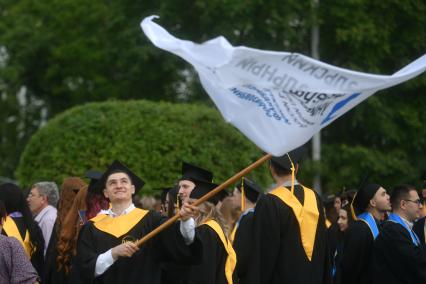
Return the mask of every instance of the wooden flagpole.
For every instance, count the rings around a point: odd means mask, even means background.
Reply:
[[[197,206],[201,204],[209,199],[224,189],[238,181],[241,178],[270,159],[271,159],[272,155],[270,154],[266,154],[258,160],[238,173],[233,176],[199,199],[195,201],[192,205]],[[168,220],[140,239],[136,243],[136,245],[140,246],[147,241],[165,229],[170,226],[180,218],[180,214],[179,213],[174,216]]]

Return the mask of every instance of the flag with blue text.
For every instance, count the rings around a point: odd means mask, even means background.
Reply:
[[[191,64],[196,70],[204,88],[219,109],[225,120],[233,124],[261,149],[276,156],[281,155],[307,142],[313,135],[377,91],[402,83],[426,71],[426,54],[390,76],[362,73],[333,66],[297,53],[267,51],[240,46],[235,48],[223,37],[218,37],[200,44],[176,38],[159,25],[153,22],[154,16],[149,16],[142,21],[141,26],[144,32],[154,45],[179,56]]]

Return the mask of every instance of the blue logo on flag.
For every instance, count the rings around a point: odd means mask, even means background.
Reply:
[[[333,116],[337,111],[343,107],[352,100],[362,94],[360,93],[355,93],[344,99],[340,101],[335,104],[330,112],[326,117],[321,123],[321,125],[322,125],[328,122],[333,119],[334,119],[334,116]]]

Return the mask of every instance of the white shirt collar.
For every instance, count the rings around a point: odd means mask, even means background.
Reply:
[[[292,183],[291,180],[288,180],[284,182],[280,187],[287,187],[291,186]],[[299,184],[296,178],[294,181],[294,185],[298,185]]]
[[[407,220],[401,216],[400,215],[401,218],[404,222],[410,229],[411,231],[413,228],[413,222],[411,222]]]
[[[40,211],[35,217],[34,219],[36,222],[40,222],[40,221],[48,212],[52,211],[52,213],[58,210],[54,207],[50,205],[48,205]]]
[[[115,217],[116,217],[128,214],[136,208],[132,202],[129,207],[124,210],[120,215],[117,214],[112,211],[112,208],[110,208],[107,210],[102,210],[97,214],[103,214],[108,215],[114,218]]]

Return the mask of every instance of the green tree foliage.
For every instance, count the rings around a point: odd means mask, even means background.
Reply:
[[[319,11],[312,10],[312,1],[284,0],[232,0],[102,1],[64,0],[30,1],[0,0],[0,78],[1,94],[9,102],[14,102],[17,93],[24,86],[32,101],[41,101],[49,118],[66,109],[87,102],[114,99],[142,99],[211,103],[202,89],[192,68],[179,58],[156,48],[146,39],[138,26],[142,18],[152,14],[160,15],[158,22],[176,36],[198,42],[224,34],[233,45],[244,45],[262,49],[291,51],[310,55],[310,32],[315,19],[314,14],[318,14],[321,37],[320,42],[320,57],[327,63],[366,72],[390,74],[424,53],[426,49],[426,2],[422,0],[398,0],[380,1],[358,0],[319,0]],[[342,186],[355,187],[366,173],[373,172],[379,181],[390,185],[397,182],[418,180],[422,172],[426,172],[426,159],[422,152],[425,147],[425,97],[426,76],[422,77],[375,95],[322,131],[323,145],[321,165],[308,165],[308,174],[318,168],[323,172],[324,189],[337,192]],[[32,107],[25,117],[35,125],[16,131],[5,126],[0,127],[2,164],[0,168],[0,175],[12,175],[22,147],[38,126],[40,109]],[[7,109],[19,109],[20,105],[14,105]],[[15,125],[29,125],[17,121]],[[0,123],[9,123],[7,118]],[[1,110],[6,107],[2,101]]]
[[[37,181],[54,179],[57,183],[67,176],[83,176],[86,170],[93,169],[104,170],[108,164],[117,159],[125,163],[146,181],[146,190],[159,187],[170,186],[180,177],[181,161],[190,162],[212,170],[215,175],[214,182],[222,182],[252,163],[262,156],[262,152],[229,124],[225,123],[216,110],[201,105],[175,104],[161,102],[155,103],[146,101],[93,103],[70,109],[51,120],[32,137],[23,154],[17,173],[20,183],[27,186]],[[253,172],[252,177],[264,185],[269,184],[270,180],[266,165]]]
[[[426,157],[423,152],[426,147],[426,116],[424,111],[426,107],[426,75],[423,75],[403,84],[378,93],[335,122],[323,131],[323,160],[322,167],[326,189],[336,191],[344,187],[355,187],[366,175],[371,174],[371,180],[381,183],[389,188],[400,182],[420,184],[420,178],[426,171]],[[391,74],[425,53],[426,49],[426,17],[420,15],[426,14],[426,1],[373,1],[353,0],[347,1],[321,0],[321,56],[324,61],[339,66],[367,72],[382,74]]]

